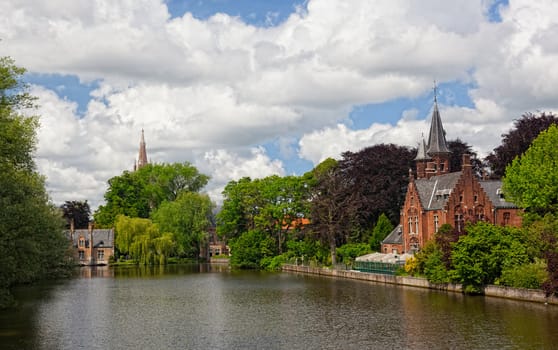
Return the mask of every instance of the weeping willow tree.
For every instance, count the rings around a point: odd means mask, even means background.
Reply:
[[[166,232],[161,233],[158,225],[148,219],[136,218],[132,218],[121,215],[117,217],[115,228],[116,229],[115,242],[121,254],[134,260],[137,264],[148,265],[165,264],[169,256],[174,255],[176,250],[176,242],[172,233]]]

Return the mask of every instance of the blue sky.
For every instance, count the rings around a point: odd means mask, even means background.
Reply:
[[[558,55],[553,40],[558,34],[558,6],[553,2],[463,0],[451,2],[435,0],[416,1],[318,0],[244,0],[168,1],[162,0],[77,2],[64,0],[54,3],[23,0],[0,4],[0,11],[5,14],[0,21],[0,54],[11,56],[28,71],[25,77],[40,100],[41,129],[38,134],[37,165],[47,179],[47,186],[54,202],[88,199],[94,206],[101,203],[107,179],[133,167],[141,129],[145,128],[149,158],[155,162],[190,162],[213,178],[206,191],[218,202],[222,188],[229,181],[243,176],[260,177],[276,174],[302,174],[327,157],[338,158],[342,152],[358,150],[377,143],[394,143],[413,147],[427,130],[433,101],[433,84],[437,81],[438,100],[448,138],[461,138],[483,156],[499,144],[501,136],[522,113],[540,110],[554,111],[558,97],[553,83],[558,77]]]

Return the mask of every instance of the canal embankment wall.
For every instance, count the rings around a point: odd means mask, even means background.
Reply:
[[[392,275],[363,272],[352,270],[343,270],[297,265],[286,264],[282,266],[282,270],[286,272],[292,272],[341,278],[360,280],[406,286],[431,289],[452,292],[463,292],[462,285],[458,284],[431,284],[427,279],[423,278],[407,276],[396,276]],[[485,296],[496,297],[524,301],[543,303],[558,305],[558,298],[554,296],[546,297],[545,293],[541,290],[525,289],[506,287],[493,285],[485,286],[484,293]]]

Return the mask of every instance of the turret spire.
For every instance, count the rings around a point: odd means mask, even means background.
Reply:
[[[417,169],[417,178],[430,177],[447,173],[451,171],[450,166],[450,156],[451,152],[448,147],[445,136],[445,132],[442,123],[437,103],[437,87],[434,83],[434,103],[429,134],[427,143],[425,145],[424,136],[419,144],[416,158],[415,158]]]
[[[435,97],[434,106],[428,140],[427,149],[427,153],[431,156],[442,153],[451,153],[447,146],[445,135],[445,131],[444,131],[438,108],[436,95]]]

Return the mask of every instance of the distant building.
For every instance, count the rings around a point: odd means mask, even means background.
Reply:
[[[400,213],[400,223],[383,241],[381,247],[382,253],[413,253],[419,251],[428,240],[432,239],[442,225],[449,224],[461,233],[467,222],[484,221],[503,226],[521,226],[520,209],[514,204],[505,200],[502,190],[502,182],[497,180],[482,180],[473,174],[470,155],[463,154],[461,170],[454,172],[450,167],[450,152],[447,146],[445,135],[436,100],[435,101],[428,141],[422,139],[419,145],[416,158],[416,179],[411,170],[409,172],[409,183],[406,194],[405,201]]]
[[[207,254],[207,258],[215,257],[220,255],[224,255],[228,256],[230,253],[230,249],[228,245],[224,241],[220,240],[216,233],[215,226],[213,226],[208,229],[209,241],[208,240]]]
[[[134,165],[134,171],[135,171],[143,167],[148,164],[147,154],[146,149],[146,145],[144,137],[144,131],[142,128],[141,135],[141,136],[139,148],[138,158]]]
[[[73,223],[71,223],[71,227],[65,233],[69,240],[73,251],[75,260],[81,265],[108,265],[110,257],[114,255],[114,229],[94,229],[94,226],[91,222],[88,229],[74,229]]]

